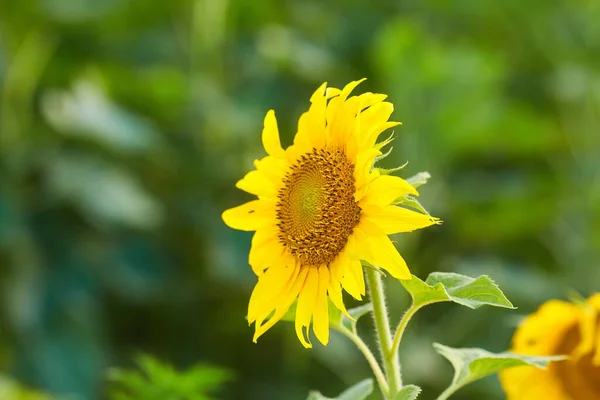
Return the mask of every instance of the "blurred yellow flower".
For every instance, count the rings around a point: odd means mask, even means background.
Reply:
[[[380,149],[390,141],[375,143],[382,132],[400,123],[388,121],[394,106],[385,100],[386,95],[370,93],[349,97],[350,92],[362,81],[353,81],[340,90],[321,85],[312,96],[310,108],[300,117],[293,145],[285,149],[281,147],[277,123],[272,109],[265,116],[262,140],[267,156],[254,162],[256,168],[237,183],[237,187],[259,198],[226,211],[221,215],[225,223],[234,229],[255,231],[248,261],[258,278],[249,303],[248,321],[255,324],[254,341],[281,319],[296,299],[295,328],[301,343],[307,348],[311,347],[308,331],[312,321],[314,333],[321,343],[327,344],[329,337],[328,297],[342,312],[346,313],[342,297],[342,288],[359,300],[366,292],[361,260],[383,268],[398,279],[410,279],[411,275],[406,264],[387,235],[423,228],[437,222],[435,218],[395,205],[396,200],[405,194],[419,195],[414,187],[399,177],[384,175],[372,168],[375,157],[382,154]]]
[[[530,355],[567,355],[569,359],[550,364],[548,370],[542,370],[532,367],[519,367],[505,370],[500,374],[501,382],[509,400],[600,400],[600,292],[588,299],[585,304],[574,304],[556,300],[548,301],[535,313],[527,317],[518,328],[513,339],[513,352]]]

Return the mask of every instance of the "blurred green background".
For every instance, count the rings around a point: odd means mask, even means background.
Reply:
[[[265,111],[276,108],[283,144],[290,145],[299,115],[307,108],[309,96],[323,80],[338,88],[351,80],[368,77],[359,90],[387,93],[396,107],[394,119],[403,121],[385,167],[411,162],[402,173],[405,177],[426,169],[434,177],[421,191],[421,202],[445,224],[395,238],[413,272],[423,278],[433,270],[491,275],[519,309],[515,311],[485,308],[473,311],[454,305],[437,305],[423,311],[410,325],[402,351],[406,381],[424,386],[423,400],[433,399],[451,379],[451,366],[433,351],[431,342],[505,350],[518,320],[548,298],[564,298],[570,289],[587,295],[600,290],[600,4],[597,0],[469,1],[416,0],[320,1],[171,0],[167,2],[119,0],[0,0],[0,372],[25,384],[63,398],[92,400],[107,398],[107,367],[132,367],[135,354],[145,351],[184,369],[198,362],[224,367],[235,376],[216,396],[223,399],[304,399],[311,388],[332,396],[371,373],[366,363],[348,340],[334,333],[330,345],[306,351],[297,340],[291,324],[280,323],[254,344],[244,316],[255,278],[246,262],[251,234],[228,229],[219,218],[223,210],[251,199],[233,185],[263,153],[260,136]],[[500,399],[504,397],[495,376],[458,392],[456,399]],[[398,318],[408,302],[399,282],[388,284],[391,313]],[[371,320],[363,319],[359,329],[368,336]]]

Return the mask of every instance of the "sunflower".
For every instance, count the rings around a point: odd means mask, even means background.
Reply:
[[[312,322],[314,332],[320,343],[327,344],[329,337],[328,300],[347,315],[342,296],[342,288],[359,301],[366,292],[361,260],[384,269],[397,279],[410,279],[411,275],[406,264],[387,235],[419,229],[437,223],[436,218],[395,205],[403,195],[419,195],[414,187],[406,181],[373,168],[375,157],[382,155],[381,148],[392,140],[376,143],[382,132],[401,123],[388,121],[394,106],[385,100],[386,95],[369,93],[348,97],[361,80],[349,83],[341,90],[322,85],[312,94],[310,108],[300,118],[293,144],[284,150],[281,145],[274,111],[270,110],[265,116],[262,142],[267,156],[254,162],[255,168],[237,182],[235,186],[259,198],[224,212],[222,218],[230,228],[254,232],[248,262],[259,279],[249,300],[248,321],[255,324],[254,341],[281,319],[296,299],[295,328],[301,343],[310,349],[309,329]]]
[[[545,356],[550,355],[566,355],[569,359],[550,364],[547,370],[542,370],[532,367],[519,367],[506,370],[500,374],[501,382],[509,400],[600,400],[600,292],[580,304],[574,304],[556,300],[548,301],[535,313],[527,317],[519,326],[514,336],[512,352],[524,354]]]

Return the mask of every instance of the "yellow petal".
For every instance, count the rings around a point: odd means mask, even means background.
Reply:
[[[521,367],[509,368],[499,372],[500,381],[507,395],[507,400],[563,400],[571,398],[563,391],[560,379],[558,379],[548,370],[542,370],[534,367],[525,366]]]
[[[403,232],[410,232],[414,230],[424,228],[432,225],[438,222],[438,219],[425,214],[414,211],[401,207],[391,205],[382,208],[375,206],[364,206],[362,209],[361,217],[377,225],[387,235]]]
[[[266,115],[264,121],[264,126],[262,134],[262,139],[263,145],[267,154],[274,156],[283,156],[283,150],[281,146],[277,123],[274,110],[269,110]]]
[[[346,269],[346,273],[342,279],[342,284],[345,290],[357,300],[361,300],[365,293],[365,286],[364,275],[360,261],[356,259],[350,260],[348,265]]]
[[[353,320],[354,318],[348,313],[343,301],[342,288],[339,281],[335,281],[331,278],[330,284],[328,288],[328,295],[331,300],[336,307],[345,315],[349,318]]]
[[[596,351],[593,357],[592,361],[593,365],[597,367],[600,366],[600,328],[598,328],[598,332],[596,334],[596,340],[595,347]]]
[[[596,366],[600,366],[600,326],[597,326],[596,337],[595,349],[596,349],[592,362]],[[595,309],[598,314],[600,314],[600,292],[590,297],[587,301],[589,305]]]
[[[579,310],[576,305],[562,301],[556,300],[550,300],[543,304],[538,311],[530,315],[522,321],[513,338],[512,352],[524,354],[543,355],[552,354],[559,344],[565,332],[574,327],[578,321]]]
[[[319,282],[318,289],[317,298],[313,313],[313,329],[317,338],[323,345],[327,345],[329,338],[329,327],[328,304],[327,290],[330,282],[330,276],[328,268],[325,266],[320,266],[318,269]]]
[[[377,129],[387,122],[393,112],[394,108],[393,104],[388,102],[382,102],[373,105],[361,113],[361,118],[363,122],[364,130],[361,143],[366,147],[372,147],[375,143],[379,134],[386,129]]]
[[[583,357],[594,351],[596,344],[598,340],[597,335],[600,335],[597,324],[598,318],[598,311],[592,306],[580,307],[579,330],[581,336],[580,341],[572,353],[573,358],[577,359],[578,358]]]
[[[339,96],[339,98],[345,101],[349,94],[361,83],[366,80],[366,78],[362,78],[362,79],[354,81],[352,81],[345,86],[342,90]]]
[[[406,263],[397,250],[391,241],[387,236],[373,236],[368,233],[365,233],[366,240],[356,240],[357,251],[363,255],[360,258],[375,266],[385,269],[396,279],[403,279],[407,280],[411,279],[411,275]],[[361,232],[362,224],[362,220],[358,227],[355,228],[355,233]]]
[[[251,296],[248,307],[248,322],[250,324],[258,319],[264,320],[278,305],[275,301],[281,294],[290,289],[298,274],[300,269],[295,263],[285,263],[274,265],[259,277]]]
[[[249,255],[249,263],[256,275],[260,276],[266,268],[279,262],[285,253],[285,249],[280,243],[278,238],[279,230],[276,226],[267,226],[256,231],[252,239]]]
[[[415,188],[403,179],[392,175],[381,175],[372,181],[360,203],[361,208],[365,205],[375,205],[380,207],[384,207],[390,204],[400,197],[407,194],[418,195],[418,193]]]
[[[378,170],[371,170],[375,156],[380,155],[380,151],[372,147],[370,150],[362,152],[356,157],[355,171],[354,175],[356,184],[356,191],[354,197],[356,201],[360,201],[367,193],[372,182],[378,178],[381,174]]]
[[[275,312],[267,322],[263,324],[263,320],[257,318],[255,326],[255,333],[253,339],[254,342],[284,316],[293,302],[298,296],[299,293],[305,282],[309,268],[299,267],[299,273],[297,274],[295,279],[291,280],[292,284],[286,287],[278,297],[273,301],[277,306]]]
[[[264,200],[254,200],[244,204],[227,210],[222,213],[222,219],[230,228],[247,231],[253,231],[273,223],[275,217],[274,204]]]
[[[384,94],[374,93],[367,92],[358,96],[359,100],[359,107],[358,112],[361,112],[367,108],[379,103],[383,102],[388,96]]]
[[[241,180],[236,183],[236,187],[249,193],[264,198],[273,199],[277,198],[278,189],[274,182],[270,180],[261,172],[257,170],[253,170],[246,174]]]
[[[314,148],[323,148],[326,142],[325,117],[325,113],[327,105],[327,83],[325,82],[315,91],[310,100],[312,104],[307,112],[300,117],[298,125],[298,131],[294,139],[294,144],[297,148],[297,152],[301,155],[310,151]],[[329,94],[334,93],[329,90]]]
[[[328,145],[337,148],[342,148],[346,150],[347,139],[354,130],[354,126],[356,113],[352,108],[352,101],[348,108],[345,103],[348,96],[356,86],[366,79],[351,82],[344,87],[339,96],[332,99],[328,104],[326,113],[327,127],[329,131],[328,141]]]
[[[274,184],[275,187],[280,187],[283,179],[289,168],[289,164],[286,157],[282,157],[267,156],[259,160],[255,160],[254,163],[255,168]]]
[[[310,326],[312,315],[317,297],[319,282],[318,268],[312,266],[304,268],[308,269],[308,274],[304,285],[301,289],[298,298],[295,321],[295,327],[298,338],[305,348],[312,348],[312,345],[310,341],[308,329]]]
[[[312,103],[318,102],[321,98],[326,96],[326,92],[334,88],[327,88],[327,82],[325,82],[319,86],[311,96],[310,101]]]

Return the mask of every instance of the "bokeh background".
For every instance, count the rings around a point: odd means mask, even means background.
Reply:
[[[255,344],[244,317],[255,278],[246,262],[251,234],[227,229],[219,217],[223,210],[251,199],[233,185],[263,153],[260,136],[265,111],[276,108],[284,145],[290,145],[299,115],[307,108],[309,96],[324,80],[337,87],[366,76],[359,89],[387,93],[396,107],[394,119],[403,121],[385,167],[411,161],[401,173],[406,177],[426,169],[433,177],[421,191],[421,202],[445,224],[395,238],[413,272],[423,278],[433,270],[490,275],[519,309],[515,311],[438,305],[425,310],[411,323],[402,352],[406,380],[424,386],[423,400],[433,399],[451,379],[452,369],[430,346],[434,340],[450,346],[482,346],[494,351],[505,350],[518,320],[548,298],[566,298],[571,290],[586,296],[600,289],[600,4],[597,0],[468,1],[413,0],[329,1],[171,0],[167,2],[120,0],[0,0],[0,372],[27,385],[64,399],[107,399],[107,367],[129,367],[138,352],[149,353],[182,369],[199,362],[227,368],[235,377],[216,396],[223,399],[304,399],[311,388],[332,396],[371,373],[365,361],[345,338],[334,334],[329,346],[307,351],[297,341],[291,324],[280,323]],[[455,399],[503,399],[495,376],[458,392]],[[387,282],[392,315],[397,318],[408,303],[399,282]],[[369,336],[370,320],[363,319],[359,329]]]

